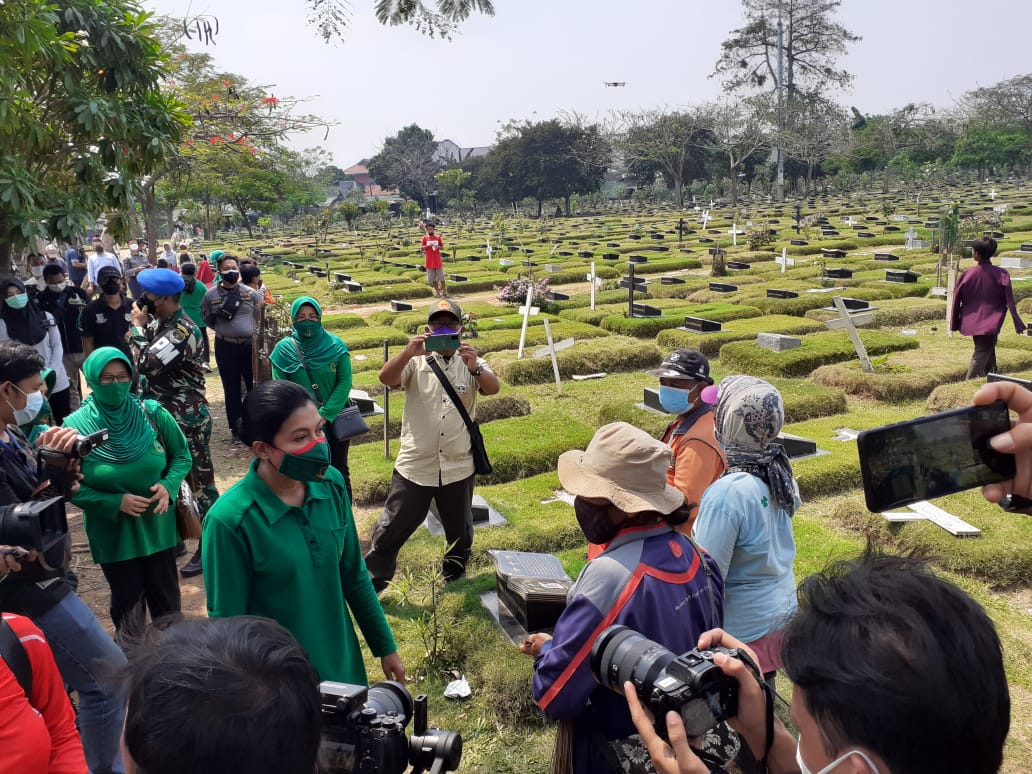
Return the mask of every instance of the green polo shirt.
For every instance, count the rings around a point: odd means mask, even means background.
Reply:
[[[202,556],[209,617],[254,615],[272,618],[288,629],[305,649],[322,679],[366,685],[367,678],[359,642],[348,612],[349,608],[373,654],[380,658],[396,651],[396,645],[362,558],[358,536],[341,475],[331,467],[323,481],[308,483],[306,500],[302,506],[289,506],[273,493],[259,477],[255,459],[245,477],[223,494],[212,506],[204,519]]]

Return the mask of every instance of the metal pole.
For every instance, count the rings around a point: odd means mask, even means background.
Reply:
[[[526,337],[533,298],[534,287],[532,276],[528,288],[527,297],[518,350],[517,358],[522,359],[524,350]]]
[[[778,34],[778,133],[777,166],[776,198],[779,202],[784,201],[784,159],[783,136],[785,125],[783,87],[784,74],[783,55],[783,24],[781,14],[781,5],[779,1]]]
[[[633,317],[634,290],[635,286],[635,265],[633,262],[629,264],[629,293],[628,310],[627,317]]]
[[[386,458],[390,458],[389,432],[390,416],[390,394],[391,390],[389,386],[385,386],[384,391],[384,414],[383,418],[384,434],[383,433],[384,454]],[[382,344],[384,365],[389,361],[389,343],[385,339]]]
[[[562,394],[561,378],[557,361],[555,346],[550,328],[549,320],[546,317],[543,321],[545,331],[556,384],[558,393]]]
[[[590,267],[590,309],[595,310],[595,297],[596,275],[596,266],[595,262],[591,262]]]

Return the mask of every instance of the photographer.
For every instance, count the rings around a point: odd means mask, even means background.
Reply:
[[[1010,703],[1000,641],[985,609],[954,585],[938,577],[920,560],[880,555],[870,549],[856,560],[839,562],[800,583],[798,612],[785,629],[783,652],[786,673],[795,686],[790,716],[800,735],[796,741],[775,716],[773,738],[767,761],[771,774],[940,774],[946,772],[993,774],[1001,767],[1009,722]],[[632,717],[660,774],[703,774],[707,771],[687,741],[679,715],[666,716],[670,745],[658,737],[630,684],[625,686]],[[730,722],[759,760],[766,750],[767,703],[757,681],[739,660],[717,655],[714,661],[739,683],[739,716]],[[745,646],[717,629],[701,635],[699,648]]]
[[[46,570],[37,555],[12,546],[0,546],[0,610],[27,616],[45,633],[64,681],[79,695],[79,725],[88,766],[93,773],[123,771],[118,751],[118,735],[124,713],[113,687],[102,684],[101,676],[126,664],[124,656],[75,592],[69,578],[67,559],[55,571]],[[0,508],[34,500],[47,487],[48,471],[38,474],[34,454],[16,424],[31,421],[42,403],[42,358],[32,347],[14,342],[0,342],[0,431]],[[74,443],[78,433],[68,428],[53,428],[40,435],[39,444],[66,453]]]
[[[131,668],[127,673],[127,715],[122,744],[129,774],[224,774],[231,771],[252,774],[313,774],[321,729],[321,703],[317,673],[287,629],[266,618],[241,616],[225,619],[193,619],[176,622],[135,649]]]

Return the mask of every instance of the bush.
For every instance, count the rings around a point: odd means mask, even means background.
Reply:
[[[367,323],[365,319],[357,315],[349,313],[335,313],[322,316],[322,323],[325,328],[336,331],[357,328],[367,327]]]
[[[852,344],[844,331],[823,332],[802,337],[802,347],[778,353],[758,348],[755,342],[735,342],[725,345],[720,351],[720,360],[722,368],[757,376],[803,377],[822,365],[851,360],[857,356]],[[861,331],[860,335],[870,356],[919,347],[915,338],[875,331]]]
[[[818,322],[788,315],[767,315],[733,321],[724,326],[721,332],[707,334],[677,329],[661,331],[656,338],[657,343],[665,352],[678,348],[696,349],[709,357],[716,357],[723,346],[729,342],[753,340],[758,333],[764,332],[797,335],[825,331],[825,326]]]
[[[902,327],[929,320],[945,320],[946,306],[945,301],[937,298],[907,298],[905,299],[888,299],[874,303],[877,308],[874,312],[875,324],[884,327]],[[839,317],[838,313],[821,309],[806,312],[806,318],[823,321]],[[846,291],[842,294],[850,297]]]
[[[404,283],[395,285],[364,289],[357,293],[350,293],[342,291],[334,291],[330,294],[335,303],[346,305],[360,305],[384,301],[404,299],[426,298],[432,296],[432,289],[426,284]]]
[[[529,278],[521,277],[509,280],[499,288],[498,299],[504,303],[518,306],[526,303],[529,290],[533,283],[533,296],[534,300],[543,299],[549,288],[549,277],[539,278],[532,282]]]
[[[658,366],[662,359],[660,350],[653,344],[626,337],[608,336],[602,339],[579,343],[556,354],[561,377],[567,379],[576,374],[641,370]],[[497,352],[489,361],[498,376],[508,383],[516,385],[527,384],[544,384],[552,381],[554,377],[550,358],[528,358],[517,360],[515,351]]]
[[[651,318],[632,318],[621,315],[612,315],[602,319],[601,328],[615,333],[645,339],[654,339],[659,332],[681,326],[686,315],[697,316],[720,322],[757,316],[761,313],[754,307],[724,303],[705,304],[707,305],[681,307],[669,310],[669,315]]]
[[[348,330],[341,338],[347,344],[349,349],[357,350],[372,349],[381,346],[385,339],[389,345],[404,345],[408,343],[409,337],[395,328],[388,326],[375,326],[377,327],[354,328]]]

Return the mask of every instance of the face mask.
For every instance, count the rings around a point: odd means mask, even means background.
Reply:
[[[302,338],[311,338],[317,335],[322,325],[317,321],[305,320],[295,322],[294,327],[298,334]]]
[[[104,251],[103,247],[98,247],[94,248],[95,255],[103,255]]]
[[[41,278],[43,274],[43,266],[31,266],[30,270],[34,277]]]
[[[431,335],[451,335],[459,333],[458,329],[456,329],[449,327],[441,327],[430,332]]]
[[[859,750],[852,750],[848,751],[815,773],[810,770],[802,760],[800,747],[797,741],[796,760],[800,770],[801,774],[827,774],[833,770],[848,758],[853,755],[858,755],[865,761],[875,774],[879,774],[878,769],[867,755]]]
[[[8,400],[7,402],[14,413],[15,424],[20,425],[25,425],[31,423],[38,415],[44,403],[44,399],[41,391],[36,391],[32,393],[26,393],[12,383],[14,388],[26,396],[26,406],[21,409],[16,409]]]
[[[104,294],[109,295],[116,295],[120,293],[120,287],[117,280],[111,280],[101,285],[101,288]]]
[[[21,293],[14,296],[10,296],[5,299],[8,306],[14,309],[22,309],[26,307],[28,303],[28,297],[27,293]]]
[[[130,382],[116,382],[111,384],[98,384],[92,388],[92,393],[99,402],[107,406],[114,407],[122,405],[128,398],[131,386]]]
[[[285,477],[298,481],[308,481],[313,482],[322,480],[330,463],[330,454],[328,445],[324,438],[314,440],[296,453],[291,453],[276,449],[283,453],[283,457],[276,469]]]
[[[599,545],[607,544],[616,536],[620,529],[620,525],[613,523],[609,516],[610,505],[595,505],[580,497],[576,497],[574,501],[574,509],[578,523],[589,542]]]
[[[693,394],[697,388],[685,389],[672,387],[664,385],[660,385],[659,394],[660,402],[666,412],[676,415],[684,414],[692,408],[693,400]]]
[[[144,309],[148,312],[149,315],[154,316],[156,312],[156,304],[155,300],[149,297],[143,296],[136,300],[136,302],[139,308]]]
[[[238,271],[234,270],[229,270],[222,273],[222,280],[228,284],[232,285],[237,283],[240,275]]]
[[[58,283],[48,283],[47,286],[48,290],[55,293],[59,293],[67,287],[67,281],[63,281]]]

